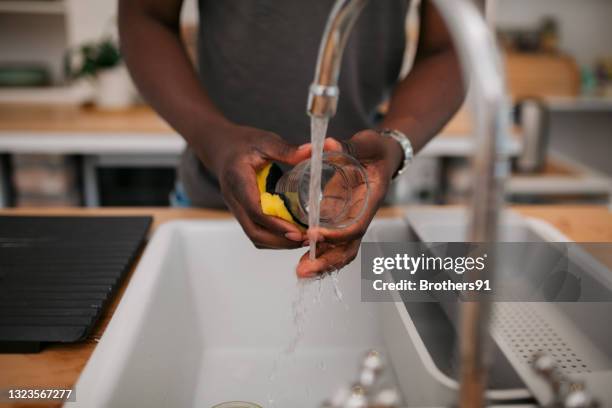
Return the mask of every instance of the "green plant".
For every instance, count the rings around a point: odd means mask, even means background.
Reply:
[[[112,38],[107,37],[98,42],[87,43],[70,50],[66,54],[64,64],[67,77],[75,79],[85,77],[94,77],[101,71],[116,67],[122,63],[122,57],[118,46]]]

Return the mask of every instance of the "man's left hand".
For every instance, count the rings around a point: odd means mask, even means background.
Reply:
[[[363,236],[385,197],[391,180],[403,161],[403,152],[400,145],[393,139],[383,136],[375,130],[365,130],[355,134],[348,142],[343,143],[331,138],[326,139],[325,149],[329,151],[343,151],[352,155],[363,165],[367,174],[369,185],[369,197],[366,210],[357,222],[344,229],[332,229],[320,228],[316,231],[308,230],[308,236],[312,239],[318,239],[316,260],[309,260],[309,251],[301,258],[297,267],[297,275],[301,278],[308,278],[340,269],[355,259]]]

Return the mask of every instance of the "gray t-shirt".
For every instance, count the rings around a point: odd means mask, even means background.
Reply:
[[[291,143],[296,145],[308,142],[310,125],[306,110],[308,88],[313,79],[319,44],[327,18],[334,0],[199,0],[200,19],[199,40],[199,69],[201,81],[209,96],[228,119],[236,123],[275,132]],[[356,132],[374,126],[376,109],[396,83],[402,64],[405,45],[405,20],[409,0],[370,0],[360,16],[350,37],[343,59],[339,82],[340,96],[337,114],[330,122],[328,135],[341,139],[348,139]],[[201,164],[191,149],[186,149],[178,173],[193,206],[223,208],[224,204],[215,179]]]

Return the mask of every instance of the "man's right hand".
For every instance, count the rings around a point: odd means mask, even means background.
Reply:
[[[180,16],[183,0],[119,0],[119,23],[122,51],[131,74],[145,98],[187,141],[207,168],[217,175],[225,201],[255,245],[262,248],[292,248],[301,246],[306,236],[294,225],[277,218],[264,215],[261,209],[259,193],[256,182],[256,172],[270,160],[295,164],[311,156],[309,145],[300,150],[285,143],[279,136],[269,132],[235,125],[227,120],[206,93],[185,51],[180,34]],[[159,63],[159,54],[172,63]]]
[[[234,125],[224,118],[222,114],[205,92],[186,53],[180,37],[180,13],[183,0],[119,0],[119,23],[122,51],[131,73],[143,95],[154,107],[187,141],[207,168],[213,172],[219,180],[225,201],[255,245],[262,248],[292,248],[301,246],[305,238],[300,230],[294,225],[277,218],[264,215],[261,209],[259,193],[256,182],[256,172],[271,160],[295,164],[309,157],[311,150],[307,147],[300,150],[285,143],[278,135],[256,129]],[[159,63],[159,54],[172,63]]]
[[[298,147],[288,144],[277,134],[259,129],[231,124],[224,124],[208,130],[214,133],[202,139],[204,146],[192,146],[206,167],[214,173],[219,181],[224,200],[241,225],[246,234],[257,248],[277,249],[302,247],[307,236],[295,225],[279,218],[263,214],[260,202],[260,193],[257,186],[256,173],[271,161],[280,162],[295,165],[310,157],[311,149],[309,144]]]

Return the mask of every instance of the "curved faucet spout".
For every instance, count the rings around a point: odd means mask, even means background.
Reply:
[[[348,38],[357,19],[368,0],[337,0],[333,7],[327,22],[320,46],[314,80],[310,88],[307,111],[310,116],[329,118],[335,115],[339,94],[338,79],[342,57]]]

